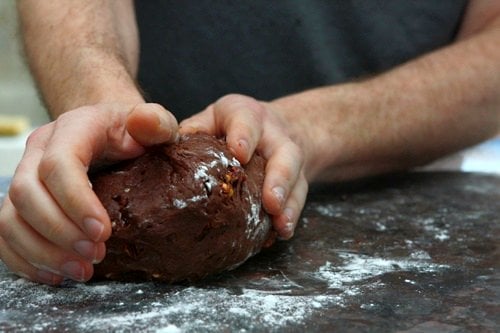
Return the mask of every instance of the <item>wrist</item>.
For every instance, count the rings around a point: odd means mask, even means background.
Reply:
[[[298,145],[302,147],[305,157],[305,164],[304,168],[307,180],[312,181],[319,179],[324,179],[328,172],[350,161],[357,144],[355,139],[356,129],[362,125],[355,123],[360,121],[360,117],[355,117],[354,113],[359,112],[361,100],[359,87],[357,83],[353,83],[313,89],[278,99],[272,102],[285,120],[292,136]]]
[[[139,89],[132,78],[123,70],[120,74],[118,69],[114,76],[102,71],[96,70],[91,71],[90,74],[72,75],[81,79],[74,79],[64,80],[64,86],[55,82],[47,89],[47,85],[41,82],[41,90],[48,110],[52,117],[56,118],[63,113],[77,108],[82,106],[109,103],[118,103],[130,105],[136,105],[145,102]]]

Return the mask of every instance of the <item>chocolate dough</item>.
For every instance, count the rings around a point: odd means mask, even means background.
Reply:
[[[94,190],[107,210],[112,222],[112,236],[107,242],[107,255],[103,262],[95,266],[95,277],[122,280],[137,280],[152,279],[174,282],[185,280],[193,281],[215,273],[235,268],[260,250],[274,242],[275,234],[272,230],[270,220],[261,205],[261,191],[264,175],[265,160],[257,154],[243,167],[227,148],[225,141],[205,134],[192,134],[181,137],[177,144],[152,147],[145,155],[131,161],[127,161],[90,175]]]

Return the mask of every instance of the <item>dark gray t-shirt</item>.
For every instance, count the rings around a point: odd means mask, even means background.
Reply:
[[[467,2],[463,0],[283,0],[276,1],[262,0],[245,1],[213,0],[182,1],[164,0],[137,0],[135,4],[141,42],[139,82],[148,99],[163,104],[181,120],[199,111],[223,95],[230,93],[243,93],[262,100],[269,100],[309,88],[343,82],[378,73],[447,44],[453,40],[459,27]]]

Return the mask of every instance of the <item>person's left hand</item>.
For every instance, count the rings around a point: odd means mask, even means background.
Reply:
[[[308,190],[308,184],[304,174],[304,152],[298,139],[292,136],[288,122],[278,111],[272,103],[261,102],[247,96],[233,94],[224,96],[209,106],[203,111],[180,123],[180,133],[203,132],[218,136],[225,136],[228,147],[231,151],[242,164],[247,163],[256,150],[267,160],[263,190],[263,205],[266,211],[272,216],[274,228],[282,239],[288,239],[292,237],[301,212],[304,206]]]

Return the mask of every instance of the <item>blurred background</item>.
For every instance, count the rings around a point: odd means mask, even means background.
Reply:
[[[37,93],[22,55],[22,44],[19,37],[15,0],[0,0],[0,120],[5,126],[13,119],[2,117],[6,116],[26,117],[29,125],[27,129],[16,135],[0,135],[0,176],[11,175],[21,156],[26,138],[31,129],[49,121],[47,114],[39,100]],[[16,118],[13,120],[17,121],[20,119]]]

